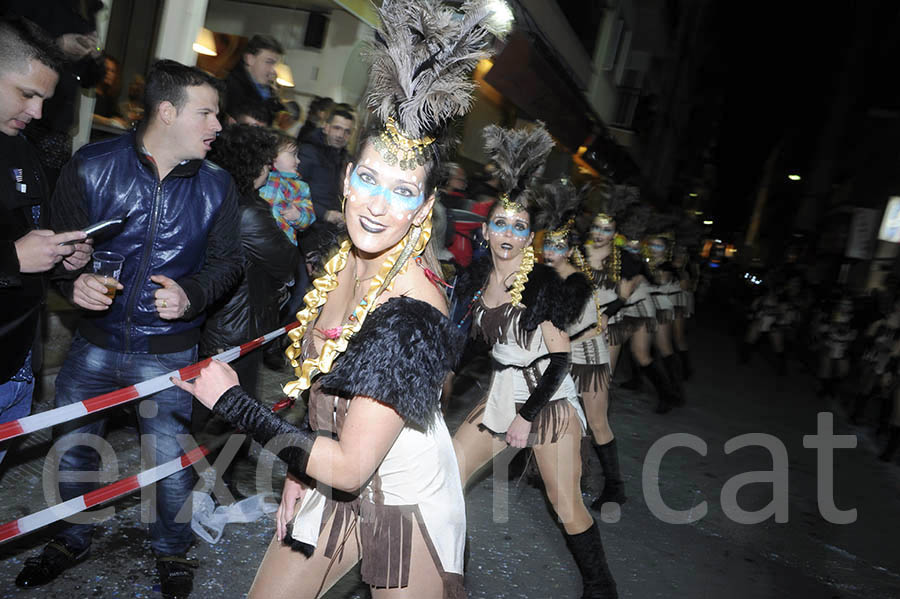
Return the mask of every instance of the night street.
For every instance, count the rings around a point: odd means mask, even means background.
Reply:
[[[827,524],[819,513],[816,498],[816,450],[803,448],[803,436],[816,434],[816,412],[831,408],[815,400],[813,379],[794,361],[791,375],[778,380],[762,352],[747,367],[735,367],[734,340],[718,320],[693,322],[692,340],[696,374],[688,385],[688,405],[664,416],[654,414],[649,388],[639,394],[614,388],[613,427],[618,437],[629,499],[621,513],[604,512],[601,530],[609,562],[622,597],[758,598],[793,597],[890,599],[900,594],[900,559],[890,532],[900,530],[900,509],[895,501],[900,483],[900,468],[877,461],[876,440],[862,429],[849,429],[842,412],[835,417],[835,434],[858,434],[857,449],[834,449],[836,475],[834,501],[838,510],[857,509],[857,522],[847,525]],[[508,513],[501,494],[495,504],[489,475],[468,492],[469,553],[466,583],[471,598],[575,598],[580,588],[577,572],[541,492],[517,477],[509,482]],[[116,516],[97,530],[90,559],[45,587],[30,591],[16,589],[11,583],[24,562],[48,538],[39,532],[2,546],[3,597],[158,597],[149,547],[139,519],[139,498],[134,495],[116,503]],[[737,524],[722,511],[720,495],[728,479],[746,472],[772,470],[772,458],[763,447],[749,447],[725,456],[724,445],[731,438],[754,431],[774,435],[785,445],[789,462],[789,522],[777,525],[772,517],[756,525]],[[250,584],[272,530],[271,520],[263,518],[248,524],[229,524],[221,541],[213,546],[199,540],[192,553],[201,560],[193,596],[199,599],[243,596]],[[44,507],[40,482],[42,460],[49,447],[47,431],[28,436],[9,457],[3,478],[0,517],[4,522]],[[674,433],[694,434],[708,445],[706,457],[682,446],[665,454],[658,479],[662,500],[671,510],[686,510],[679,524],[665,524],[652,514],[640,483],[648,450],[659,438]],[[449,419],[453,431],[487,379],[474,367],[461,375],[455,386],[465,394],[454,398]],[[138,468],[134,429],[121,427],[109,437],[118,452],[120,478]],[[758,511],[772,500],[772,484],[752,484],[742,488],[737,498],[743,510]],[[327,595],[329,599],[369,596],[352,575]],[[264,369],[264,385],[272,400],[287,375]],[[253,465],[244,462],[239,469],[239,487],[245,494],[253,491]],[[587,474],[585,498],[590,503],[599,485]],[[45,388],[35,412],[49,408],[49,391]],[[701,518],[703,501],[709,511]],[[592,454],[588,469],[596,469]]]

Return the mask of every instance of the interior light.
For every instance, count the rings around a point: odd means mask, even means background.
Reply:
[[[275,65],[276,75],[276,83],[282,87],[294,87],[295,85],[290,67],[282,62]]]
[[[192,46],[193,50],[199,54],[211,56],[217,56],[215,40],[213,32],[207,28],[203,27],[199,32],[195,41]]]

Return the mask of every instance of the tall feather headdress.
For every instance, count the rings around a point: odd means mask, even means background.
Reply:
[[[376,138],[375,145],[386,162],[410,169],[426,163],[429,149],[442,135],[449,120],[466,113],[471,106],[474,83],[470,75],[478,61],[488,56],[487,47],[490,34],[500,33],[490,29],[492,11],[487,0],[468,0],[461,6],[462,16],[438,0],[384,0],[378,11],[382,26],[376,32],[374,41],[364,54],[370,63],[369,84],[366,96],[366,103],[383,125],[381,135]]]
[[[590,187],[585,186],[580,189],[566,181],[554,181],[541,187],[534,197],[537,210],[534,220],[536,229],[545,229],[547,238],[568,242],[571,235],[575,233],[575,221],[580,206]]]
[[[647,203],[638,203],[629,210],[625,219],[618,228],[628,241],[641,240],[645,234],[649,225],[652,214],[652,209]]]
[[[637,186],[621,185],[612,185],[608,190],[606,197],[604,198],[602,210],[594,217],[608,222],[623,220],[629,209],[640,201],[640,190]]]
[[[546,160],[555,143],[542,122],[538,121],[536,126],[530,129],[507,129],[494,125],[487,126],[484,130],[485,150],[496,167],[501,201],[506,209],[518,212],[529,208],[536,194],[534,187],[538,177],[543,173]]]

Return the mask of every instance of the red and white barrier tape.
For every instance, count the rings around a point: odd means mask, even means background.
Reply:
[[[95,506],[103,504],[159,481],[194,464],[209,453],[207,446],[200,446],[195,449],[177,458],[83,495],[52,506],[16,520],[0,525],[0,544],[49,525]],[[299,323],[295,322],[287,326],[267,334],[250,342],[218,354],[215,359],[225,362],[229,362],[296,327]],[[180,376],[181,380],[188,380],[197,376],[199,372],[211,359],[208,359],[164,376],[167,382],[169,376]],[[145,396],[145,395],[121,395],[128,398],[117,401],[108,401],[101,407],[96,407],[91,411],[97,411]],[[133,388],[140,387],[163,377],[156,377],[139,385],[87,400],[84,403],[118,394]],[[274,413],[290,406],[294,399],[286,398],[271,406]],[[161,390],[166,387],[160,387],[146,393],[151,393]],[[89,412],[78,411],[77,417]],[[52,410],[36,416],[60,411]],[[39,428],[32,428],[22,432],[30,432]]]
[[[300,324],[296,321],[237,347],[231,348],[217,355],[194,364],[122,389],[90,398],[81,402],[49,410],[8,422],[0,424],[0,442],[60,424],[93,413],[142,398],[174,386],[170,379],[172,377],[185,381],[198,377],[200,371],[213,359],[223,362],[230,362],[279,337]]]
[[[3,543],[93,507],[123,496],[143,487],[147,486],[188,467],[207,455],[209,450],[203,445],[172,460],[83,495],[49,507],[0,526],[0,543]]]

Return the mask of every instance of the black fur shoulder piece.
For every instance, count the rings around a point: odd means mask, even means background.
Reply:
[[[543,264],[537,263],[529,275],[522,296],[522,302],[526,307],[520,323],[526,331],[532,331],[545,321],[549,321],[560,330],[564,330],[568,324],[566,311],[563,306],[562,297],[563,283],[554,269]]]
[[[468,267],[460,270],[454,285],[453,300],[454,306],[459,305],[463,305],[467,306],[474,296],[477,291],[483,287],[493,266],[491,258],[488,254],[471,263]]]
[[[440,408],[440,392],[445,375],[450,369],[463,341],[461,332],[438,310],[425,302],[410,298],[392,298],[371,313],[357,334],[352,337],[346,351],[336,362],[332,371],[320,378],[323,390],[343,397],[366,396],[392,407],[411,425],[425,430],[433,421]]]
[[[562,284],[560,296],[560,306],[565,316],[566,326],[570,325],[578,319],[592,295],[592,285],[583,272],[576,271],[565,279]]]

